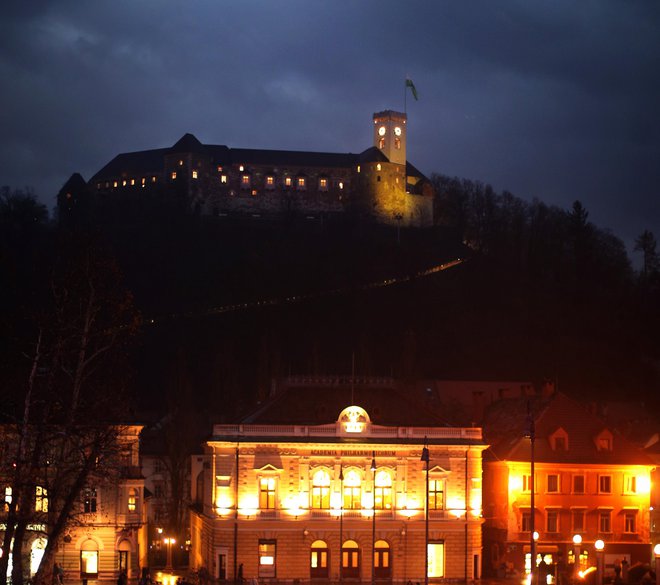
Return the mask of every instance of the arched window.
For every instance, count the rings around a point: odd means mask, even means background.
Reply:
[[[375,572],[374,574],[377,579],[387,579],[391,578],[390,549],[389,544],[383,540],[379,540],[375,542],[374,549],[374,566]]]
[[[80,554],[80,567],[81,579],[97,578],[98,574],[99,556],[97,543],[91,539],[82,542]]]
[[[323,469],[315,471],[312,477],[312,498],[311,507],[318,509],[329,509],[330,505],[330,476],[327,470]]]
[[[350,469],[345,473],[343,485],[344,485],[344,492],[343,496],[344,500],[344,509],[350,510],[351,509],[361,509],[362,506],[361,501],[361,476],[358,470],[354,469]]]
[[[322,540],[317,540],[311,544],[310,569],[310,578],[318,578],[327,579],[329,575],[328,545]]]
[[[378,470],[376,473],[374,482],[375,496],[375,509],[388,510],[392,508],[392,478],[390,473],[385,470]]]
[[[342,548],[341,571],[341,578],[360,578],[360,553],[358,544],[354,541],[348,540],[343,543]]]

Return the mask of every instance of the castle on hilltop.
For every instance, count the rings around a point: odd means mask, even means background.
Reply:
[[[78,173],[72,176],[58,194],[58,211],[60,219],[75,213],[76,209],[91,202],[104,207],[116,201],[130,202],[154,195],[168,196],[184,203],[188,211],[204,215],[279,219],[287,216],[326,217],[350,214],[382,224],[406,227],[430,227],[433,223],[433,189],[429,180],[406,159],[406,114],[388,110],[373,114],[373,146],[358,154],[230,148],[224,145],[203,145],[193,134],[186,134],[171,147],[119,154],[108,163],[86,183]]]

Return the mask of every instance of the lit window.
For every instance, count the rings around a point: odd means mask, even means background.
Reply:
[[[110,182],[106,182],[105,185],[106,188],[109,188],[110,186]]]
[[[361,478],[359,472],[356,470],[350,470],[345,474],[344,483],[343,505],[344,509],[361,509]]]
[[[328,179],[326,178],[320,178],[319,181],[319,189],[323,191],[326,191],[328,188]]]
[[[560,491],[559,486],[559,474],[548,474],[547,479],[547,493],[557,493]]]
[[[89,488],[84,491],[83,508],[83,512],[88,513],[95,513],[97,510],[97,492],[95,488]]]
[[[223,175],[225,174],[221,175],[220,181],[222,184],[226,184],[227,182],[227,175]]]
[[[437,542],[433,543],[429,542],[427,547],[428,563],[428,578],[441,578],[445,576],[444,570],[445,550],[444,542]]]
[[[257,190],[255,189],[254,189],[251,191],[251,195],[254,196],[258,195],[257,194]]]
[[[400,150],[401,148],[401,142],[400,138],[395,138],[395,148],[396,150]]]
[[[599,493],[611,493],[611,489],[612,477],[609,475],[600,475],[599,478]]]
[[[128,511],[131,512],[135,512],[137,509],[137,491],[134,487],[129,490],[128,497]]]
[[[239,171],[242,172],[244,171],[244,165],[240,165],[239,167]]]
[[[637,514],[636,511],[626,511],[624,514],[624,533],[637,533],[636,524],[636,518]]]
[[[157,182],[156,181],[156,176],[152,176],[151,181],[153,183]]]
[[[244,188],[248,188],[250,184],[250,176],[246,174],[245,174],[241,176],[241,186]]]
[[[116,181],[113,182],[113,187],[116,188],[118,187],[118,182]]]
[[[379,140],[379,147],[380,149],[384,149],[385,145],[385,138],[382,138],[382,136]],[[359,170],[358,171],[359,173]]]
[[[198,179],[198,172],[197,170],[193,170],[192,173],[192,178],[194,179]]]
[[[174,170],[171,174],[171,179],[174,180],[177,178],[177,172],[175,171]]]
[[[127,186],[127,180],[124,179],[122,182],[122,186],[125,186],[123,187]]]
[[[340,190],[343,190],[344,188],[344,184],[343,182],[339,182],[339,186],[338,184]]]
[[[581,509],[573,509],[572,512],[572,528],[573,532],[579,533],[584,531],[585,527],[585,511]]]
[[[318,540],[311,544],[310,571],[312,578],[328,578],[328,549],[327,545],[324,541]]]
[[[276,540],[259,539],[258,552],[259,556],[258,563],[258,576],[262,578],[273,578],[276,574]]]
[[[141,180],[141,183],[143,187],[146,183],[146,178],[143,177]]]
[[[290,177],[286,177],[285,180],[285,186],[287,187],[291,187],[292,185],[292,178]]]
[[[585,494],[585,475],[573,475],[573,493],[578,494]]]
[[[391,476],[387,471],[381,470],[376,473],[375,480],[374,508],[383,510],[386,509],[391,509],[392,505],[392,480]]]
[[[360,165],[358,165],[357,168],[357,173],[360,173],[361,171]]]
[[[600,510],[599,515],[599,532],[604,533],[611,533],[611,510]]]
[[[312,508],[323,509],[328,509],[330,506],[330,476],[328,472],[324,470],[319,470],[314,473],[312,480],[312,500],[311,504]]]
[[[274,185],[274,177],[272,176],[267,176],[266,179],[266,184],[269,185]]]
[[[135,184],[135,179],[131,179],[130,182],[131,186],[134,186]]]
[[[275,499],[276,479],[273,477],[263,477],[259,479],[259,507],[262,509],[275,509]]]
[[[223,167],[222,166],[218,166],[217,169],[220,174],[223,170]]]
[[[547,532],[555,533],[559,531],[559,511],[554,509],[550,509],[552,510],[547,510],[546,521],[546,528]]]
[[[381,164],[379,163],[377,163],[376,168],[377,171],[381,171]]]
[[[183,160],[179,160],[178,164],[180,165],[178,166],[183,166]]]
[[[11,504],[13,496],[12,493],[12,488],[11,486],[7,486],[6,488],[5,486],[4,499],[4,508],[7,512],[9,508],[9,504]]]
[[[100,190],[101,188],[101,183],[99,183],[101,182],[97,183],[97,190]]]
[[[35,491],[35,510],[39,512],[48,512],[48,502],[47,489],[41,486],[36,486]]]
[[[305,189],[306,185],[306,179],[303,177],[298,177],[297,180],[297,188],[300,189]]]
[[[438,510],[444,509],[444,480],[434,479],[429,479],[429,503],[428,505],[429,509]]]

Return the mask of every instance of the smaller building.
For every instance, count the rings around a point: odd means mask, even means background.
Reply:
[[[604,542],[605,564],[609,571],[624,559],[630,564],[649,561],[651,557],[650,522],[651,474],[655,465],[646,453],[611,429],[593,412],[558,391],[542,395],[522,397],[498,401],[487,407],[484,425],[485,438],[492,444],[484,459],[484,490],[485,514],[484,537],[485,573],[492,575],[505,569],[522,572],[530,568],[532,534],[537,533],[535,567],[543,560],[553,575],[594,566],[596,562],[594,544],[598,539]]]

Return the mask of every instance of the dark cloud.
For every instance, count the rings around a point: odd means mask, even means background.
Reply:
[[[18,186],[31,184],[49,205],[61,185],[74,170],[88,177],[118,152],[172,145],[184,132],[194,132],[202,141],[248,147],[358,151],[370,145],[370,113],[386,108],[403,108],[405,75],[414,78],[421,101],[409,99],[409,158],[426,173],[439,172],[485,181],[524,198],[536,197],[567,208],[576,198],[583,201],[592,219],[629,242],[647,227],[660,234],[660,206],[654,205],[660,182],[660,40],[660,6],[657,2],[484,0],[479,2],[413,1],[310,2],[306,0],[215,2],[210,0],[85,3],[61,0],[53,2],[10,3],[0,13],[0,74],[4,80],[0,112],[0,182]]]

